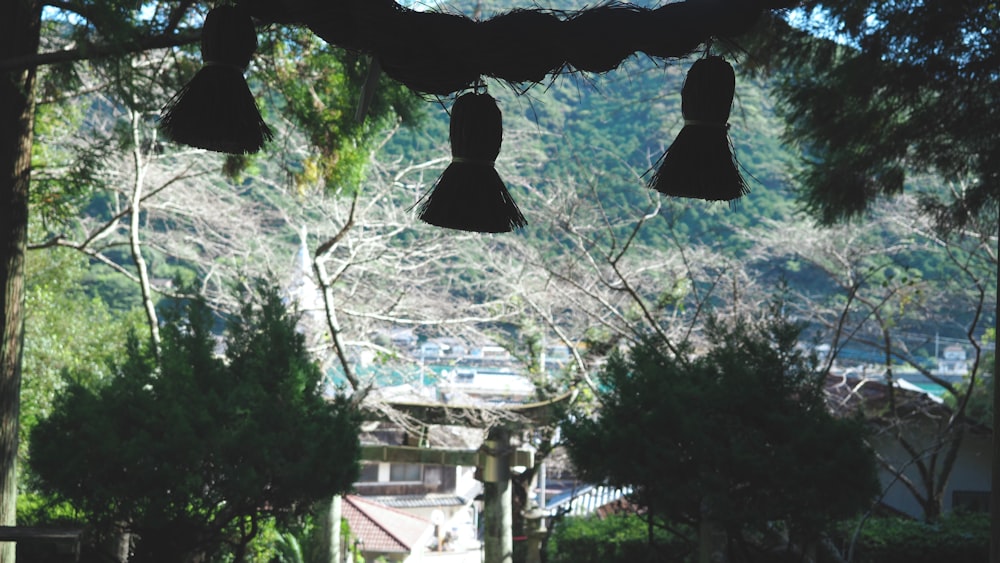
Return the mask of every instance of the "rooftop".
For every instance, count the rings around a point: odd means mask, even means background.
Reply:
[[[430,530],[431,523],[427,520],[355,495],[348,495],[344,497],[342,508],[344,518],[348,521],[352,534],[362,542],[363,549],[368,552],[393,553],[409,553],[419,546],[420,539]]]

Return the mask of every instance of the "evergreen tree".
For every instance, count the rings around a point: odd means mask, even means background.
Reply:
[[[983,218],[996,229],[1000,195],[1000,112],[995,111],[1000,97],[1000,57],[996,39],[1000,33],[1000,11],[996,2],[935,0],[917,2],[865,0],[805,0],[798,13],[804,17],[798,30],[779,18],[770,18],[751,46],[755,62],[781,71],[782,81],[777,90],[788,124],[787,139],[800,144],[807,158],[802,171],[803,199],[816,217],[826,223],[858,217],[878,198],[900,194],[908,184],[907,174],[924,172],[958,187],[922,195],[923,204],[942,232],[959,231]],[[994,435],[992,481],[994,491],[1000,486],[1000,440]],[[991,496],[992,538],[1000,538],[1000,495]],[[991,542],[990,562],[1000,563],[1000,539]],[[1000,388],[993,384],[992,402],[1000,402]],[[992,425],[995,429],[1000,421],[994,411]],[[994,245],[988,252],[997,265]],[[995,229],[985,234],[996,237]]]
[[[725,530],[736,544],[780,521],[801,539],[810,540],[829,522],[861,511],[879,490],[873,454],[863,442],[863,429],[858,421],[834,419],[824,405],[822,383],[796,345],[800,327],[779,318],[758,326],[744,321],[728,326],[714,320],[708,327],[714,347],[702,354],[673,355],[659,341],[648,339],[625,354],[615,353],[601,373],[600,411],[596,417],[573,420],[563,427],[573,463],[586,480],[633,487],[635,501],[646,509],[648,517],[696,525],[706,521]]]
[[[137,560],[175,562],[213,554],[228,544],[238,562],[265,518],[284,518],[307,511],[314,502],[347,490],[357,476],[359,450],[357,413],[343,396],[329,402],[321,393],[321,372],[308,356],[302,339],[275,289],[267,287],[258,306],[247,305],[241,318],[229,324],[225,359],[215,353],[216,341],[211,331],[213,315],[202,300],[191,301],[165,324],[159,363],[148,347],[133,336],[111,382],[95,391],[76,384],[59,397],[52,415],[39,423],[31,437],[31,466],[38,489],[75,506],[100,533],[131,532],[139,537],[134,556]]]
[[[944,179],[966,179],[964,192],[948,211],[953,222],[986,209],[993,213],[1000,199],[1000,117],[995,109],[1000,96],[1000,56],[995,39],[1000,31],[1000,13],[995,2],[937,0],[905,2],[807,0],[800,5],[800,23],[794,27],[774,16],[751,47],[754,56],[748,61],[777,69],[777,90],[781,110],[788,122],[787,139],[801,146],[807,158],[803,170],[803,199],[820,219],[829,223],[862,214],[876,198],[901,194],[910,172],[930,172]]]
[[[29,205],[37,215],[39,202],[52,203],[44,194],[44,187],[31,182],[36,104],[40,98],[68,103],[75,91],[85,90],[78,79],[85,62],[104,71],[99,86],[110,104],[137,106],[147,115],[159,108],[202,65],[195,46],[199,41],[201,20],[212,3],[172,0],[152,5],[122,0],[51,2],[44,0],[13,0],[0,19],[0,227],[0,435],[0,525],[15,525],[17,482],[17,454],[20,437],[19,418],[25,314],[25,252],[28,245]],[[328,125],[332,114],[346,137],[339,140],[344,148],[326,160],[342,159],[346,164],[339,169],[328,164],[321,172],[328,177],[340,174],[355,179],[360,175],[360,155],[368,155],[375,127],[343,128],[353,120],[354,103],[363,84],[363,75],[322,89],[322,97],[305,100],[308,105],[318,101],[322,111],[303,112],[295,109],[302,99],[290,97],[275,104],[292,115]],[[403,87],[384,78],[370,109],[369,121],[384,125],[390,110],[414,106]],[[174,48],[172,64],[131,65],[130,55]],[[14,562],[14,543],[0,541],[0,563]],[[226,163],[227,172],[234,173],[247,164],[245,156],[231,156]],[[321,69],[329,60],[308,56],[297,68]],[[350,99],[350,109],[335,102]],[[276,59],[288,54],[270,50]],[[299,73],[283,78],[298,81]],[[342,96],[340,88],[353,92]]]

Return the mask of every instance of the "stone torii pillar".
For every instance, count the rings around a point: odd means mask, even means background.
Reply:
[[[510,468],[511,462],[510,431],[501,427],[494,427],[489,432],[484,445],[485,462],[483,468],[484,494],[484,553],[485,563],[513,563],[511,476]]]

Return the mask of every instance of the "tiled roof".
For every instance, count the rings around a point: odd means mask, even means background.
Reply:
[[[893,399],[897,412],[906,415],[939,413],[949,411],[942,403],[924,392],[906,387],[897,381],[890,393],[889,383],[875,379],[828,375],[825,384],[828,403],[835,413],[840,414],[851,413],[861,408],[871,413],[882,413]]]
[[[478,495],[482,493],[482,482],[474,481],[464,490],[457,490],[452,493],[431,493],[408,495],[365,495],[364,499],[386,506],[394,508],[422,508],[463,506],[470,503]]]
[[[894,408],[897,416],[908,419],[916,419],[925,418],[931,420],[952,416],[953,410],[940,399],[904,381],[895,380],[892,389],[886,381],[873,379],[833,375],[828,375],[825,382],[825,388],[827,405],[835,415],[846,416],[861,411],[872,423],[890,423],[888,415],[890,408]],[[976,433],[991,434],[990,428],[971,419],[963,419],[967,429]]]
[[[399,508],[413,508],[436,507],[461,506],[465,504],[464,499],[454,494],[423,494],[421,495],[388,495],[366,496],[365,499],[373,501],[388,507]]]
[[[414,550],[421,538],[432,524],[427,520],[355,495],[346,495],[342,507],[343,515],[348,521],[352,534],[362,542],[363,550],[369,552],[394,553],[409,553]]]

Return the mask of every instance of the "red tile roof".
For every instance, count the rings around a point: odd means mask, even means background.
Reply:
[[[370,501],[355,495],[346,495],[342,507],[343,517],[347,519],[353,535],[361,540],[364,552],[409,553],[416,547],[418,542],[432,524],[428,520]]]

